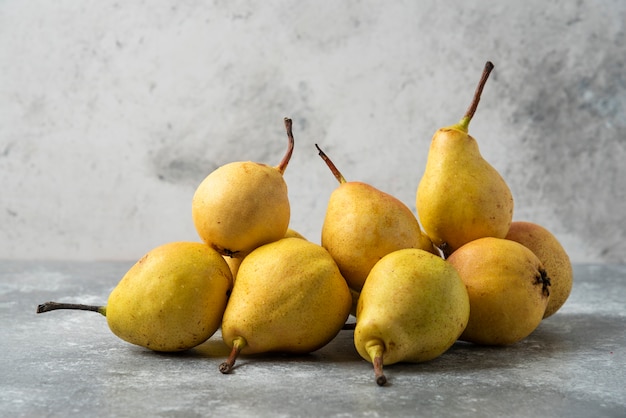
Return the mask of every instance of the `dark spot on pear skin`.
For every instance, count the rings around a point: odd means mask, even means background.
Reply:
[[[240,251],[235,251],[228,249],[220,247],[214,244],[211,244],[211,247],[217,251],[219,253],[224,256],[227,256],[232,258],[238,256],[236,255],[240,253]]]
[[[537,285],[542,285],[542,291],[545,297],[547,297],[550,295],[550,291],[549,287],[551,286],[551,282],[549,277],[544,269],[539,269],[539,273],[535,278],[535,282],[533,282]]]

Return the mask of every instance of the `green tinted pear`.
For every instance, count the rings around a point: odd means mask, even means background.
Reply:
[[[98,306],[51,302],[39,305],[37,312],[41,313],[59,309],[74,309],[94,311],[105,316],[110,329],[118,337],[130,343],[156,351],[170,352],[185,350],[201,344],[213,335],[219,327],[232,284],[232,277],[227,264],[219,253],[202,243],[190,242],[172,242],[152,249],[131,267],[110,294],[106,306]]]
[[[431,360],[441,355],[451,347],[464,330],[468,322],[470,313],[469,297],[464,284],[453,266],[440,257],[419,249],[401,249],[384,256],[372,269],[366,280],[358,300],[354,336],[354,344],[360,356],[373,364],[377,383],[382,386],[388,381],[383,372],[383,366],[401,362],[412,362],[417,363]]]

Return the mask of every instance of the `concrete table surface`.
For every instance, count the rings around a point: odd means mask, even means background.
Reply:
[[[558,313],[544,321],[530,337],[512,346],[497,348],[458,343],[442,356],[428,363],[387,365],[388,387],[376,386],[371,365],[360,358],[353,347],[352,331],[342,331],[328,346],[306,356],[266,355],[240,358],[231,376],[219,374],[218,366],[229,354],[218,333],[194,350],[176,354],[159,354],[124,342],[110,333],[104,317],[93,312],[59,311],[36,315],[36,305],[51,300],[98,304],[105,304],[108,294],[132,263],[118,262],[46,262],[0,261],[0,416],[5,417],[124,417],[289,416],[382,417],[386,416],[481,417],[499,416],[516,417],[626,417],[626,266],[604,265],[574,265],[575,281],[570,299]]]

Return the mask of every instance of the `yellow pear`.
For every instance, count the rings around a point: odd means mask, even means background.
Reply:
[[[366,183],[354,181],[348,182],[324,152],[316,145],[320,155],[339,182],[339,186],[333,191],[329,199],[321,233],[321,244],[331,254],[350,287],[356,291],[360,291],[372,267],[384,256],[396,250],[407,248],[417,248],[435,252],[432,242],[422,231],[415,215],[408,207],[397,198]]]
[[[542,320],[550,295],[550,281],[540,261],[532,251],[517,242],[500,238],[486,237],[467,243],[450,255],[447,261],[456,268],[468,291],[470,302],[470,316],[467,327],[459,339],[483,345],[508,345],[523,340],[535,330]]]
[[[242,253],[239,253],[235,256],[229,256],[225,255],[223,256],[227,263],[231,271],[234,280],[235,280],[240,265],[243,260],[246,254]],[[293,237],[303,239],[307,239],[297,231],[289,227],[287,231],[283,237]]]
[[[294,146],[291,119],[285,118],[285,125],[289,142],[287,152],[277,167],[251,161],[231,162],[216,169],[203,180],[195,191],[192,201],[192,217],[197,231],[202,240],[222,254],[232,256],[248,252],[260,245],[280,239],[284,236],[288,228],[290,217],[290,207],[287,188],[283,175],[290,160]]]
[[[570,295],[573,283],[573,271],[570,259],[566,251],[556,237],[544,227],[532,222],[516,221],[512,223],[506,238],[520,243],[528,248],[535,253],[543,265],[550,279],[550,296],[546,310],[543,317],[544,319],[556,313],[563,305]]]
[[[513,199],[510,189],[499,173],[482,156],[476,141],[468,132],[468,126],[475,112],[485,83],[494,66],[488,61],[472,102],[465,115],[458,124],[440,129],[433,135],[424,172],[418,186],[416,197],[416,206],[419,220],[424,230],[436,246],[440,248],[446,257],[464,244],[476,239],[489,236],[501,238],[506,237],[513,215]]]
[[[400,362],[422,362],[431,360],[441,355],[451,347],[465,329],[470,313],[470,305],[467,291],[457,271],[442,258],[420,249],[403,249],[391,253],[382,258],[372,269],[365,282],[358,301],[354,337],[355,348],[364,359],[373,363],[377,384],[384,385],[387,380],[383,372],[383,366]]]
[[[228,266],[220,254],[202,243],[190,242],[172,242],[152,249],[130,268],[110,294],[106,306],[98,306],[49,302],[38,306],[38,313],[59,309],[74,309],[94,311],[105,316],[110,329],[118,337],[130,343],[156,351],[172,352],[192,348],[204,342],[216,332],[220,325],[232,284],[232,277]]]
[[[249,354],[269,352],[304,353],[315,351],[330,342],[341,329],[349,315],[351,304],[351,297],[347,284],[329,253],[319,245],[300,238],[289,237],[258,247],[245,257],[241,263],[223,319],[221,328],[223,341],[232,349],[230,356],[220,367],[221,373],[230,373],[240,353]]]

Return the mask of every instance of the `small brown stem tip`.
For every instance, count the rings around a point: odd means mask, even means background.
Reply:
[[[285,117],[284,120],[284,122],[286,130],[288,133],[291,132],[292,128],[292,119]]]
[[[231,372],[233,365],[234,364],[230,364],[226,361],[222,363],[221,363],[219,367],[219,371],[223,374],[228,374]]]

